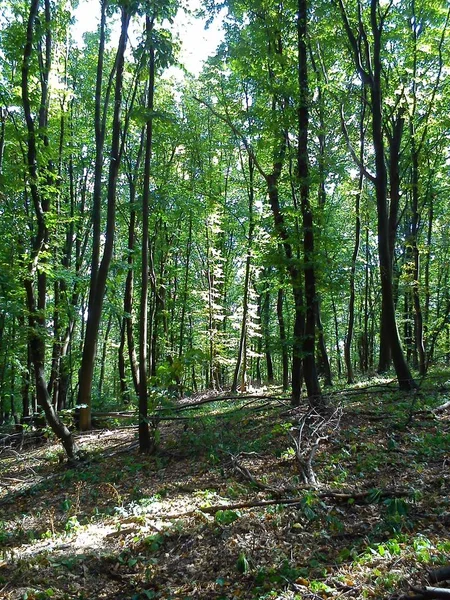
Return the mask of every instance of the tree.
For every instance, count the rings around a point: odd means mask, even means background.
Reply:
[[[96,155],[95,179],[93,197],[93,250],[92,254],[89,299],[87,310],[87,319],[82,358],[79,375],[79,385],[78,404],[86,407],[85,420],[82,424],[82,428],[90,429],[91,395],[97,342],[107,278],[113,254],[114,236],[116,221],[116,189],[122,155],[121,138],[121,117],[124,62],[128,36],[128,31],[131,15],[126,5],[121,6],[121,29],[115,64],[114,106],[107,190],[107,212],[104,249],[102,258],[99,263],[101,235],[101,210],[102,188],[103,158],[105,138],[106,112],[109,102],[109,89],[102,109],[102,97],[103,63],[104,54],[107,0],[102,0],[101,7],[100,37],[98,58],[95,109]]]
[[[375,161],[375,175],[373,181],[375,189],[377,210],[378,253],[379,257],[382,304],[383,307],[381,329],[389,332],[389,344],[396,373],[400,388],[407,391],[415,388],[416,384],[413,378],[403,352],[396,320],[393,285],[392,262],[392,253],[390,247],[388,204],[388,188],[383,130],[382,65],[381,53],[383,29],[391,4],[383,12],[378,0],[370,0],[370,30],[374,45],[369,44],[365,26],[359,6],[358,25],[358,36],[352,29],[343,0],[338,0],[343,22],[353,56],[354,63],[361,80],[369,88],[371,103],[372,133]]]
[[[45,342],[48,254],[47,249],[51,241],[51,232],[49,228],[49,219],[52,207],[53,183],[55,175],[52,161],[41,158],[42,150],[49,147],[48,127],[49,103],[49,80],[52,56],[51,17],[49,0],[44,1],[44,26],[41,40],[39,40],[40,93],[37,114],[39,123],[36,123],[31,101],[30,72],[32,65],[33,44],[36,34],[35,26],[38,16],[40,4],[39,0],[32,0],[28,16],[26,34],[21,71],[21,92],[24,115],[26,123],[26,179],[30,192],[34,215],[34,231],[28,256],[25,260],[25,272],[23,280],[26,294],[26,303],[28,315],[30,356],[33,363],[38,404],[43,410],[50,426],[62,443],[70,460],[77,459],[78,449],[69,430],[59,418],[52,402],[45,378]],[[45,49],[41,55],[41,41],[44,41]]]

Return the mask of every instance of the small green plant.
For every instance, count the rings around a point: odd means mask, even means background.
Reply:
[[[69,517],[65,524],[64,528],[67,533],[70,533],[75,532],[79,530],[81,526],[76,515],[73,516]]]
[[[274,426],[270,432],[274,435],[284,435],[288,432],[289,432],[293,425],[290,421],[285,423],[279,423]]]
[[[429,563],[431,559],[431,555],[430,550],[433,549],[433,545],[431,541],[424,536],[419,534],[413,541],[413,548],[415,552],[416,557],[419,562]]]
[[[2,545],[7,541],[11,534],[7,531],[6,524],[5,522],[1,521],[0,522],[0,545]]]
[[[330,586],[323,582],[318,580],[312,580],[309,585],[309,587],[312,592],[319,593],[321,592],[330,593],[334,591]]]
[[[234,522],[239,519],[241,515],[239,511],[229,510],[218,510],[215,515],[215,520],[217,524],[224,525],[228,525]]]
[[[241,552],[236,563],[236,567],[238,571],[242,574],[247,574],[250,570],[250,565],[248,560],[244,552]]]
[[[386,515],[384,521],[384,528],[393,533],[398,533],[402,531],[411,529],[412,525],[411,521],[408,518],[409,507],[406,501],[401,498],[388,498],[383,502],[386,507]]]
[[[318,518],[318,513],[317,515],[316,509],[319,505],[320,502],[316,495],[313,491],[308,491],[304,494],[300,504],[300,511],[305,518],[309,521],[312,521]]]
[[[148,547],[151,552],[155,552],[155,553],[160,549],[163,544],[165,540],[165,538],[164,534],[158,533],[157,533],[146,537],[144,540],[144,544]]]

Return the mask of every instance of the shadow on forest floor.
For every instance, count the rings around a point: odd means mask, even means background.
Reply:
[[[450,562],[450,503],[449,492],[450,408],[434,414],[430,409],[446,402],[445,392],[431,389],[414,400],[396,391],[358,390],[333,396],[344,407],[339,429],[320,445],[314,465],[320,485],[314,490],[301,485],[288,432],[299,416],[284,403],[263,399],[223,417],[223,412],[237,407],[234,400],[208,404],[191,420],[162,423],[160,449],[154,457],[137,454],[135,429],[102,430],[79,436],[78,441],[89,454],[89,462],[74,470],[59,462],[61,447],[50,441],[40,447],[26,449],[0,448],[0,599],[99,599],[194,598],[199,599],[268,598],[393,598],[412,584],[425,582],[427,569]]]

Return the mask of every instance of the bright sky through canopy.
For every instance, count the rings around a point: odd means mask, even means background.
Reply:
[[[205,27],[206,19],[200,19],[188,14],[182,9],[180,9],[172,25],[173,31],[179,38],[181,45],[179,59],[186,69],[195,75],[199,74],[206,59],[213,54],[218,45],[222,41],[223,35],[221,28],[221,18],[216,18],[207,30]],[[100,1],[96,2],[91,0],[80,0],[79,6],[74,12],[76,22],[73,29],[75,39],[81,39],[83,33],[87,31],[94,31],[98,25],[100,13]],[[189,9],[193,11],[201,7],[200,0],[188,0]]]

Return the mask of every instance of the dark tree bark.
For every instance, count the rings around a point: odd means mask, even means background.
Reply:
[[[325,110],[323,92],[321,81],[321,74],[315,59],[310,45],[308,46],[309,53],[311,60],[311,65],[317,81],[317,86],[314,92],[317,96],[319,126],[317,135],[319,152],[318,153],[318,171],[319,175],[318,196],[318,202],[319,224],[315,238],[319,247],[321,243],[320,234],[322,217],[326,202],[327,197],[326,188],[326,139]],[[327,350],[323,325],[321,315],[321,306],[318,298],[316,307],[317,315],[318,359],[319,370],[323,373],[325,386],[332,386],[332,377],[330,363]],[[322,77],[327,80],[323,67],[322,70]]]
[[[289,384],[289,359],[285,323],[283,312],[284,296],[284,289],[280,285],[277,295],[277,314],[279,329],[279,337],[281,346],[282,366],[282,381],[283,391],[287,391]]]
[[[298,120],[297,173],[299,185],[299,192],[302,217],[304,260],[305,299],[305,325],[303,347],[303,371],[310,404],[316,408],[323,408],[324,404],[318,378],[315,357],[315,349],[317,314],[318,301],[316,287],[314,235],[313,215],[309,195],[309,169],[308,146],[309,109],[308,86],[307,47],[307,31],[308,7],[307,0],[298,0],[297,34],[298,38],[298,77],[299,87]]]
[[[347,383],[354,383],[354,377],[352,355],[352,346],[354,329],[355,313],[355,280],[356,268],[361,239],[361,219],[360,208],[364,179],[363,165],[364,161],[365,131],[365,111],[367,99],[364,86],[362,90],[361,105],[360,124],[359,131],[360,145],[359,160],[360,164],[358,186],[355,198],[355,239],[351,262],[350,281],[350,294],[348,310],[348,317],[347,334],[345,338],[344,349],[344,357],[347,375]]]
[[[394,257],[397,235],[400,207],[401,192],[400,191],[400,151],[404,125],[404,119],[403,112],[401,109],[394,120],[393,118],[392,132],[389,137],[389,181],[390,185],[388,227],[389,251],[391,259],[392,276],[394,279]],[[387,308],[386,299],[382,295],[381,304],[380,333],[380,345],[378,365],[377,369],[378,373],[384,373],[388,371],[390,367],[392,358],[391,353],[391,346],[390,342],[391,334],[385,314]]]
[[[94,368],[99,327],[103,308],[103,304],[107,278],[113,252],[116,217],[116,190],[121,158],[121,114],[124,62],[124,58],[127,42],[130,16],[125,5],[121,8],[121,33],[116,58],[115,91],[109,169],[107,189],[107,209],[105,239],[102,259],[98,267],[99,236],[101,216],[101,177],[103,157],[104,127],[102,123],[100,113],[102,70],[103,65],[105,14],[106,7],[103,1],[102,8],[101,33],[97,77],[95,126],[96,132],[96,168],[94,188],[94,200],[93,217],[94,231],[93,235],[94,247],[91,268],[91,283],[88,307],[88,313],[79,378],[79,385],[78,404],[87,406],[86,428],[90,428],[90,417]]]
[[[27,132],[26,146],[27,150],[27,178],[33,204],[36,224],[31,251],[24,282],[28,315],[30,357],[34,368],[37,402],[44,412],[48,423],[62,444],[70,461],[78,457],[78,449],[69,430],[59,418],[52,404],[45,379],[45,338],[43,334],[46,325],[45,318],[47,283],[44,269],[42,273],[37,272],[38,262],[43,259],[41,253],[49,239],[46,217],[50,210],[50,199],[39,186],[39,177],[46,177],[45,167],[39,172],[40,163],[38,153],[38,139],[37,135],[41,136],[42,143],[47,146],[46,130],[48,110],[48,79],[50,70],[51,50],[50,15],[50,5],[48,0],[45,3],[45,20],[47,25],[45,35],[45,56],[41,62],[41,93],[38,120],[39,134],[37,134],[29,93],[30,65],[33,48],[34,28],[39,8],[39,0],[32,0],[27,25],[26,40],[23,54],[21,83],[22,101],[25,116]]]
[[[154,440],[150,433],[148,414],[148,361],[147,357],[148,335],[148,302],[149,280],[149,229],[150,193],[150,173],[153,137],[153,117],[150,116],[146,124],[146,132],[143,187],[142,208],[141,286],[139,338],[139,450],[143,453],[151,452],[154,448]],[[146,16],[146,35],[149,46],[149,59],[147,108],[150,115],[153,113],[154,105],[155,73],[155,49],[151,39],[153,28],[153,20]]]
[[[387,196],[388,191],[384,141],[383,136],[383,121],[381,79],[382,68],[381,57],[381,44],[385,13],[379,17],[379,0],[371,0],[370,13],[371,31],[373,38],[373,45],[368,45],[368,36],[364,34],[356,38],[350,25],[343,1],[339,0],[339,4],[344,25],[350,44],[358,73],[364,84],[368,86],[370,93],[372,116],[372,136],[375,158],[375,176],[374,180],[377,210],[378,250],[380,270],[382,303],[384,308],[381,327],[389,331],[390,348],[400,389],[411,390],[417,387],[405,358],[401,344],[396,318],[395,311],[392,264],[392,256],[390,248],[389,221]],[[364,30],[364,25],[360,17],[359,24],[360,30]]]

